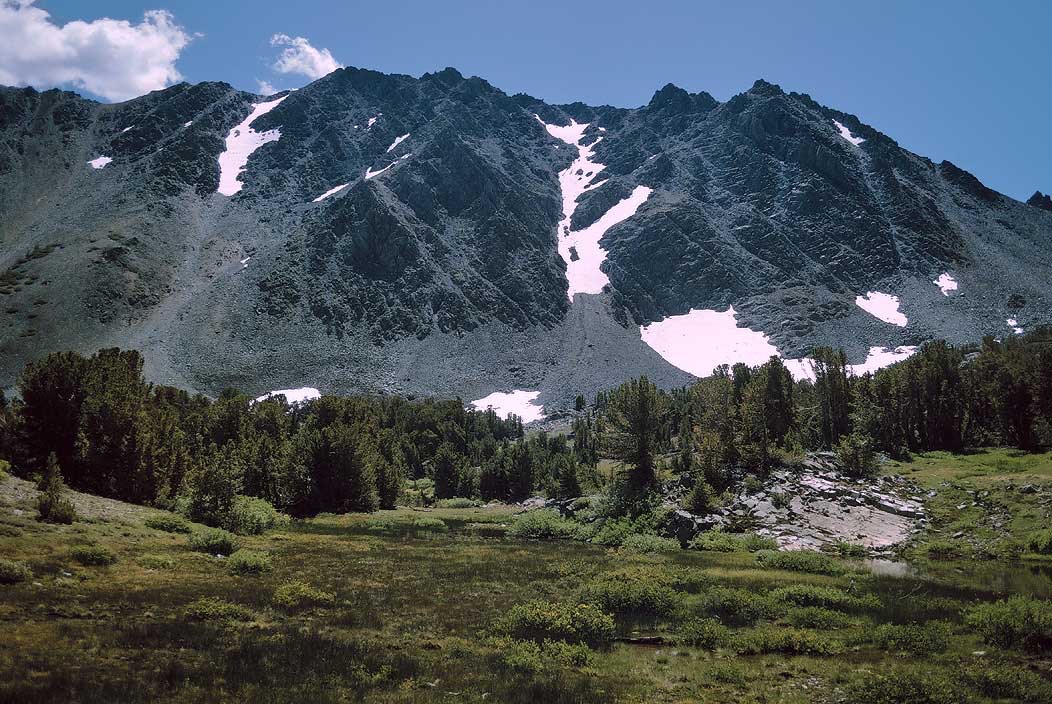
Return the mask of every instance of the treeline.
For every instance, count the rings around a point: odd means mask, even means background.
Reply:
[[[406,479],[433,477],[444,493],[478,492],[481,485],[496,483],[517,495],[529,495],[542,471],[523,478],[521,453],[528,453],[531,460],[545,454],[525,443],[520,419],[501,420],[494,412],[467,411],[459,401],[412,401],[390,396],[323,397],[305,405],[287,405],[283,396],[257,402],[233,390],[214,400],[170,387],[148,384],[143,377],[143,360],[139,352],[108,349],[89,357],[59,352],[26,367],[18,382],[19,399],[11,404],[0,396],[0,452],[24,477],[43,471],[51,454],[57,459],[64,481],[73,488],[127,501],[180,510],[196,520],[219,525],[238,494],[263,498],[285,512],[302,516],[325,511],[369,511],[394,505]],[[483,464],[499,468],[483,473],[477,468]],[[515,481],[504,480],[505,471],[516,473]]]
[[[723,366],[691,386],[665,393],[643,378],[598,395],[590,409],[579,397],[570,436],[537,433],[526,439],[520,420],[465,409],[459,401],[409,400],[391,396],[326,397],[291,407],[281,396],[256,403],[243,394],[229,390],[215,400],[144,381],[140,354],[110,348],[90,357],[62,352],[27,366],[19,380],[19,399],[10,403],[0,395],[0,455],[25,477],[42,472],[54,453],[66,484],[96,494],[178,510],[195,520],[220,525],[238,495],[258,497],[295,516],[392,507],[405,495],[406,481],[427,479],[432,494],[416,500],[462,497],[516,502],[537,493],[568,498],[602,488],[608,481],[596,469],[601,457],[618,460],[625,470],[610,489],[625,488],[626,506],[641,499],[667,470],[695,478],[689,507],[703,513],[718,494],[749,474],[761,474],[799,458],[805,450],[835,449],[848,470],[863,476],[873,469],[877,452],[898,458],[920,450],[959,450],[969,446],[1012,445],[1028,451],[1052,444],[1052,331],[1040,331],[960,348],[940,342],[927,344],[908,360],[863,377],[850,376],[843,352],[826,348],[814,350],[814,381],[795,382],[778,357],[758,366]]]

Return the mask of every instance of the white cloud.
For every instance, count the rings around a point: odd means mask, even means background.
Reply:
[[[0,84],[45,87],[61,85],[83,89],[109,100],[126,100],[166,86],[183,78],[174,64],[193,37],[174,21],[172,13],[161,10],[146,11],[140,24],[107,18],[89,21],[75,20],[62,25],[54,23],[47,12],[34,6],[35,0],[0,0]]]
[[[305,37],[291,37],[285,34],[274,34],[271,39],[271,45],[285,47],[273,65],[275,71],[285,74],[301,74],[311,79],[318,79],[342,67],[327,48],[318,49],[312,46]]]
[[[269,96],[278,92],[278,89],[274,87],[271,83],[265,80],[261,80],[257,79],[258,88],[257,89],[258,94],[265,96]]]

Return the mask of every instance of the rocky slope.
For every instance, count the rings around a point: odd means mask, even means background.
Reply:
[[[338,393],[358,390],[481,397],[495,391],[538,390],[549,411],[636,374],[647,373],[664,385],[680,384],[705,368],[668,353],[667,344],[720,348],[705,360],[732,361],[740,348],[801,358],[815,344],[841,344],[858,363],[875,347],[914,345],[936,336],[956,340],[1011,333],[1009,317],[1021,328],[1049,321],[1048,279],[1052,258],[1052,213],[999,195],[953,164],[917,157],[857,118],[761,81],[725,103],[667,85],[640,109],[548,104],[526,95],[512,95],[450,69],[416,78],[347,68],[297,91],[263,99],[219,83],[183,84],[117,105],[103,105],[60,91],[0,90],[0,386],[11,386],[24,362],[53,350],[132,345],[145,351],[150,378],[212,393],[231,385],[253,392],[307,385]],[[868,291],[892,295],[907,325],[888,323],[855,304]],[[742,340],[730,314],[719,329],[698,328],[690,310],[727,311],[762,336]]]

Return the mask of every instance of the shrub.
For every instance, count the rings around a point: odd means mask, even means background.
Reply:
[[[233,553],[227,562],[227,567],[232,574],[244,576],[253,575],[259,575],[270,571],[272,567],[270,554],[264,552],[241,549]]]
[[[1015,648],[1036,653],[1045,652],[1052,647],[1052,602],[1041,601],[1021,596],[1014,596],[1002,601],[979,605],[968,610],[965,615],[966,623],[975,630],[988,642],[1003,648]]]
[[[729,533],[718,530],[712,530],[699,534],[690,544],[690,548],[696,550],[723,552],[753,552],[761,550],[776,550],[778,546],[777,542],[772,538],[751,533]]]
[[[246,607],[215,597],[205,597],[194,601],[185,608],[184,613],[187,619],[193,621],[225,623],[235,621],[249,621],[253,619],[254,615],[252,611]]]
[[[843,643],[826,635],[814,631],[795,628],[782,628],[767,626],[740,634],[735,640],[734,647],[738,653],[746,655],[773,653],[782,653],[792,655],[804,655],[827,656],[839,654],[844,650]]]
[[[51,453],[48,458],[45,472],[38,485],[42,493],[37,499],[38,520],[59,524],[71,524],[76,518],[75,506],[64,497],[65,487],[62,479],[61,472],[54,453]]]
[[[189,538],[189,544],[191,549],[198,552],[202,552],[214,555],[230,555],[239,549],[240,543],[236,536],[226,530],[214,528],[192,534]]]
[[[571,520],[563,519],[557,512],[549,510],[534,510],[516,516],[507,532],[510,537],[521,539],[552,540],[571,540],[577,538],[580,534],[580,526]]]
[[[804,628],[812,628],[822,630],[835,630],[847,628],[857,625],[858,621],[840,612],[821,607],[798,607],[789,610],[786,619],[793,626]]]
[[[820,552],[808,550],[784,551],[773,551],[765,550],[757,553],[756,558],[759,563],[767,568],[834,576],[844,574],[846,570],[842,563],[831,557]]]
[[[117,556],[107,548],[93,544],[88,545],[80,545],[72,547],[70,551],[71,558],[83,565],[88,566],[105,566],[113,564],[117,561]]]
[[[856,431],[842,438],[835,449],[837,459],[846,475],[856,477],[865,477],[873,475],[878,467],[872,439],[864,433]]]
[[[436,508],[451,509],[464,509],[481,507],[484,504],[479,500],[460,497],[453,497],[455,498],[441,499],[435,503]]]
[[[731,640],[731,633],[729,629],[718,621],[710,618],[696,618],[688,621],[681,627],[676,639],[678,643],[710,650],[725,646]]]
[[[766,594],[760,594],[745,589],[724,587],[717,587],[704,592],[700,605],[701,610],[710,615],[718,617],[723,623],[730,625],[750,625],[762,620],[771,620],[779,617],[787,611],[784,604],[771,598]]]
[[[647,534],[634,534],[627,537],[621,544],[620,549],[625,551],[643,554],[658,553],[671,553],[680,551],[680,546],[679,542],[673,539]]]
[[[283,584],[276,589],[273,596],[273,603],[277,606],[289,610],[296,610],[313,607],[324,607],[334,605],[336,600],[335,594],[316,589],[301,581],[290,581]]]
[[[668,579],[656,578],[651,571],[626,569],[603,575],[583,587],[579,594],[579,600],[585,603],[592,604],[604,611],[619,617],[633,616],[640,617],[654,617],[668,615],[675,609],[677,599],[676,594]]]
[[[1014,561],[1019,559],[1026,550],[1026,546],[1020,541],[1009,538],[994,541],[982,544],[976,547],[973,552],[973,558],[977,560],[995,560]]]
[[[1040,554],[1052,555],[1052,529],[1048,529],[1031,534],[1027,542],[1027,548],[1032,552]]]
[[[0,481],[6,478],[9,472],[11,467],[10,463],[5,460],[0,459]]]
[[[619,519],[608,519],[595,526],[594,530],[587,540],[594,544],[612,547],[620,547],[630,536],[638,534],[639,530],[632,520],[625,518]]]
[[[12,584],[29,580],[32,576],[32,572],[25,564],[11,560],[0,558],[0,584]]]
[[[497,651],[498,662],[501,667],[521,676],[535,677],[554,665],[578,668],[589,666],[594,660],[594,654],[586,645],[547,640],[540,643],[529,640],[518,640],[507,637],[491,639],[490,644]]]
[[[858,680],[848,686],[846,700],[854,704],[959,704],[968,699],[955,682],[944,673],[928,666],[919,666],[915,668],[899,667],[875,673],[867,672]]]
[[[595,606],[587,603],[571,605],[542,601],[532,601],[512,607],[498,625],[499,631],[513,638],[541,643],[545,641],[561,641],[573,644],[585,644],[591,647],[605,647],[613,641],[615,625],[612,617]]]
[[[970,689],[993,699],[1015,699],[1027,702],[1052,702],[1052,684],[1029,669],[1003,662],[971,662],[966,665],[960,675],[961,682]]]
[[[413,520],[411,525],[414,529],[419,530],[437,532],[444,532],[448,530],[446,523],[440,519],[431,517],[420,517]]]
[[[763,490],[763,482],[754,476],[750,475],[744,479],[743,486],[746,493],[751,495],[758,493]]]
[[[917,655],[929,653],[944,653],[948,648],[952,629],[949,623],[938,621],[930,621],[923,624],[880,624],[871,633],[871,640],[877,646],[885,650],[895,652],[906,652]]]
[[[771,492],[769,496],[773,508],[778,509],[786,509],[790,507],[792,497],[786,493],[780,492]]]
[[[872,609],[879,608],[881,604],[878,598],[872,595],[855,596],[835,587],[797,584],[776,589],[770,592],[769,596],[774,599],[799,606],[810,607],[820,607],[842,609]]]
[[[170,533],[187,534],[191,532],[190,524],[183,517],[176,514],[168,513],[150,516],[145,520],[144,525],[149,528]]]
[[[228,530],[241,535],[259,535],[275,527],[287,525],[290,519],[276,509],[269,502],[260,498],[238,495],[234,499],[227,515],[226,526]]]
[[[151,554],[146,554],[141,556],[137,559],[137,563],[141,566],[147,569],[160,570],[168,570],[174,568],[175,564],[175,560],[167,556]]]

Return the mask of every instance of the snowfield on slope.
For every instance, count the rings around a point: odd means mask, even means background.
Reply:
[[[861,145],[866,140],[863,138],[857,137],[852,134],[849,128],[842,124],[837,120],[833,120],[834,124],[837,128],[841,137],[855,146]]]
[[[943,295],[948,297],[951,291],[955,291],[958,290],[958,282],[948,273],[942,273],[937,279],[932,282],[938,287]]]
[[[510,393],[496,392],[477,400],[473,401],[469,404],[477,410],[484,411],[490,408],[502,418],[506,418],[512,414],[519,416],[524,424],[544,419],[543,406],[536,404],[536,399],[541,395],[539,391],[514,390]]]
[[[286,400],[289,404],[300,404],[320,397],[321,395],[318,389],[311,387],[301,387],[301,388],[278,390],[272,391],[255,398],[254,402],[261,402],[273,397],[280,396],[284,396]]]
[[[686,315],[672,316],[640,328],[641,339],[672,365],[697,377],[710,376],[719,364],[731,365],[740,362],[753,366],[765,363],[773,356],[782,356],[764,333],[737,325],[735,312],[732,305],[724,312],[692,309]],[[871,346],[864,362],[848,366],[848,372],[859,377],[907,358],[916,351],[917,347],[904,346],[893,349]],[[795,381],[815,378],[812,360],[808,358],[796,359],[783,358],[783,363]]]
[[[335,194],[350,185],[349,183],[344,183],[333,188],[327,191],[318,197],[314,198],[312,202],[316,203],[321,201]]]
[[[578,149],[578,156],[568,168],[558,174],[563,203],[563,218],[558,225],[558,250],[567,267],[568,296],[572,303],[575,293],[598,294],[610,281],[601,270],[601,265],[606,258],[606,253],[598,243],[609,229],[632,216],[654,191],[646,186],[637,186],[630,195],[613,206],[592,224],[579,231],[571,230],[571,221],[581,195],[604,184],[606,179],[595,182],[596,176],[605,168],[604,164],[592,161],[594,146],[604,138],[600,137],[588,144],[581,144],[589,123],[578,123],[571,119],[570,125],[562,126],[547,124],[538,115],[534,115],[550,135]]]
[[[103,168],[109,164],[113,162],[112,158],[105,156],[100,156],[87,162],[92,168],[97,170]]]
[[[253,104],[253,110],[245,120],[230,131],[225,140],[225,151],[219,155],[220,182],[217,192],[226,196],[231,196],[239,192],[243,185],[238,178],[245,169],[250,156],[263,145],[280,139],[281,133],[279,129],[268,130],[264,132],[257,132],[251,128],[252,123],[275,108],[289,96],[285,96],[276,100]]]
[[[899,326],[904,328],[908,323],[908,318],[899,311],[899,298],[894,295],[871,291],[862,296],[857,296],[855,300],[856,305],[871,315],[885,322]]]

